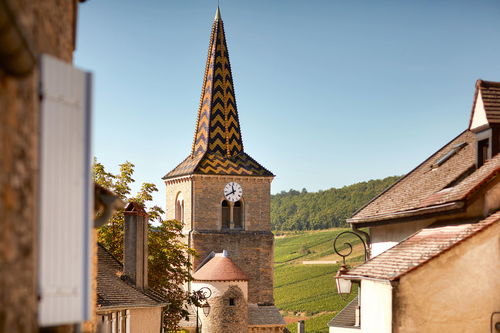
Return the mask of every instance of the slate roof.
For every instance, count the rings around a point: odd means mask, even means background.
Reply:
[[[500,82],[485,81],[483,80],[477,80],[476,85],[476,91],[474,99],[473,109],[476,103],[480,91],[484,107],[486,113],[486,117],[489,123],[500,123]],[[473,111],[471,115],[469,127],[472,122]]]
[[[500,211],[491,215],[482,221],[457,225],[436,225],[423,229],[391,248],[361,265],[349,270],[348,276],[357,278],[361,277],[374,278],[386,280],[395,280],[424,264],[460,243],[500,221]]]
[[[167,301],[163,296],[149,289],[145,291],[141,291],[133,287],[123,275],[123,265],[100,244],[98,244],[98,248],[97,296],[97,310],[112,308],[131,308],[152,307],[165,306]]]
[[[286,324],[278,309],[274,306],[270,305],[265,306],[261,305],[253,304],[248,304],[248,326],[277,326],[286,325]]]
[[[246,281],[249,279],[242,270],[228,257],[223,255],[223,253],[218,253],[202,266],[192,275],[194,280],[201,281]]]
[[[444,200],[439,192],[446,188],[454,186],[474,172],[476,159],[475,150],[475,134],[468,130],[463,132],[390,187],[373,199],[358,211],[347,221],[354,224],[387,219],[395,214],[433,205]]]
[[[208,54],[196,127],[191,154],[173,170],[162,178],[166,179],[191,174],[239,175],[246,176],[275,176],[243,151],[243,144],[236,102],[232,75],[223,23],[218,9],[212,28]]]
[[[352,301],[337,314],[328,324],[329,327],[342,327],[353,328],[355,324],[356,309],[358,305],[358,297],[355,297]]]

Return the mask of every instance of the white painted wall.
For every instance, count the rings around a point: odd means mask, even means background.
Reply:
[[[371,243],[371,256],[372,258],[387,250],[416,232],[428,226],[433,221],[429,220],[423,220],[419,221],[410,222],[374,227],[370,227]]]
[[[361,280],[361,305],[360,309],[361,313],[361,332],[366,333],[391,333],[392,329],[392,286],[387,282],[380,282],[368,280]]]
[[[329,329],[329,333],[361,333],[363,332],[359,329],[361,328],[350,328],[334,327],[330,327]]]
[[[473,116],[470,128],[468,129],[473,130],[485,125],[488,125],[488,121],[487,119],[482,96],[481,91],[479,90],[475,106],[474,107]]]

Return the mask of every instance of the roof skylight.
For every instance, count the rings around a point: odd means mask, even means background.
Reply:
[[[459,151],[467,145],[466,141],[461,143],[459,143],[452,147],[450,151],[449,151],[444,155],[437,160],[433,166],[435,168],[439,167],[440,166],[453,156]]]

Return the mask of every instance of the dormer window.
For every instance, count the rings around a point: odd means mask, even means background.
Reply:
[[[489,158],[489,139],[483,139],[485,140],[478,141],[477,146],[478,158],[477,156],[478,162],[478,167],[481,167]]]
[[[498,111],[500,96],[500,86],[498,82],[492,82],[481,80],[476,81],[476,91],[469,126],[469,130],[476,134],[477,151],[476,152],[476,164],[478,168],[482,166],[488,160],[500,152],[500,119],[498,116]]]
[[[492,155],[491,143],[492,129],[487,129],[476,134],[476,155],[477,159],[476,163],[478,168],[482,166],[487,160],[491,159]]]

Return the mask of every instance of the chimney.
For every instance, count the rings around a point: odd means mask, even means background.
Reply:
[[[124,274],[132,280],[136,288],[143,290],[148,287],[148,264],[147,260],[148,256],[148,246],[147,242],[148,232],[148,223],[149,217],[142,206],[139,203],[131,202],[127,204],[124,213],[125,218],[124,233]]]

